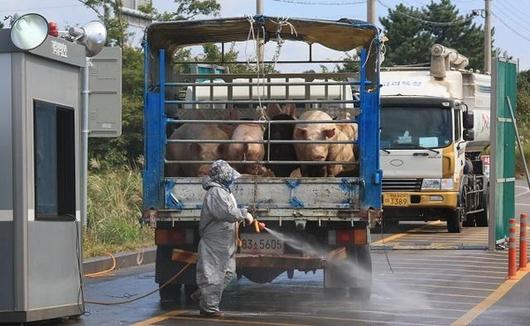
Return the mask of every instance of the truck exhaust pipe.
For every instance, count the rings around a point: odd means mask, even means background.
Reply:
[[[469,59],[466,57],[458,53],[455,49],[449,48],[439,44],[434,44],[431,49],[431,75],[436,79],[444,79],[446,76],[446,71],[453,69],[464,69],[469,63]]]

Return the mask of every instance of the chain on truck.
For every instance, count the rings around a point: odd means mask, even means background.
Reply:
[[[379,167],[379,48],[378,29],[364,22],[346,20],[335,21],[254,17],[156,23],[148,27],[144,42],[145,64],[145,168],[143,176],[144,198],[144,221],[154,226],[157,249],[156,266],[156,283],[163,284],[186,264],[172,260],[174,249],[196,252],[199,240],[198,225],[204,192],[201,186],[202,176],[193,172],[221,157],[240,170],[249,165],[258,165],[277,173],[256,175],[245,174],[235,185],[233,191],[238,203],[245,206],[271,229],[296,237],[328,252],[345,247],[347,261],[359,267],[357,273],[345,274],[323,263],[323,258],[301,248],[295,248],[263,232],[258,234],[244,228],[239,229],[239,237],[245,245],[239,248],[237,256],[237,274],[259,283],[269,282],[285,271],[292,278],[294,270],[309,271],[325,268],[324,284],[326,288],[349,288],[353,295],[369,296],[371,288],[371,262],[369,246],[369,224],[379,218],[381,210],[381,171]],[[289,158],[286,148],[294,144],[315,145],[355,145],[358,159],[353,160],[301,160]],[[312,57],[314,45],[343,53],[355,49],[360,53],[357,71],[337,73],[289,72],[306,70],[309,65],[340,64],[344,61],[317,60]],[[358,132],[356,139],[343,140],[323,137],[311,140],[293,140],[292,129],[303,122],[306,126],[328,125],[338,129],[339,125],[355,125]],[[199,65],[176,60],[175,51],[214,42],[221,48],[221,60],[214,62],[204,62]],[[247,141],[234,140],[230,137],[200,137],[204,132],[214,129],[232,130],[243,124],[260,125],[264,139]],[[236,44],[241,49],[258,49],[263,42],[278,46],[273,60],[264,60],[261,55],[230,61],[225,50],[225,45]],[[188,294],[195,289],[195,268],[190,268],[178,280],[160,290],[161,300],[179,299],[181,288]],[[266,153],[262,159],[226,159],[223,148],[235,143],[244,144],[263,144]],[[299,43],[308,49],[307,58],[285,60],[278,56],[283,42]],[[295,105],[297,113],[272,119],[265,109],[271,106],[283,107]],[[311,169],[319,171],[330,166],[343,166],[346,173],[339,175],[309,176],[303,172]],[[304,120],[299,117],[311,109],[324,112],[336,120]],[[291,130],[284,138],[275,137],[270,131],[283,126]],[[195,131],[191,134],[173,137],[186,129]],[[295,170],[288,173],[281,167]],[[179,148],[176,153],[169,148]]]
[[[401,220],[446,220],[448,232],[460,233],[462,226],[488,226],[488,176],[489,158],[481,155],[489,143],[491,77],[465,68],[469,60],[452,49],[436,44],[431,49],[431,67],[397,67],[381,72],[382,87],[381,92],[382,109],[381,116],[381,163],[384,174],[383,183],[385,222],[395,222]]]

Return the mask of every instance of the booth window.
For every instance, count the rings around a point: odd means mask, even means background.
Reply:
[[[56,220],[60,221],[75,220],[76,195],[75,186],[75,128],[74,109],[42,101],[34,101],[34,144],[35,198],[35,220]]]

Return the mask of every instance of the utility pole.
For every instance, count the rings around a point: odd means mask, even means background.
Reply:
[[[491,4],[492,0],[485,0],[485,17],[484,34],[485,32],[484,41],[484,72],[488,74],[491,73],[491,55],[492,51],[491,46],[492,48],[491,26]]]
[[[376,0],[367,0],[367,19],[368,23],[375,24],[376,24]]]
[[[256,15],[263,15],[263,0],[256,0]]]
[[[259,36],[260,30],[258,28],[258,42],[259,42],[257,51],[257,55],[259,62],[263,62],[264,60],[264,34],[261,39]],[[256,15],[263,15],[263,8],[264,10],[263,0],[256,0]]]

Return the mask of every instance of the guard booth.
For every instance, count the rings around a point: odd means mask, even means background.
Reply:
[[[81,315],[84,311],[82,292],[82,227],[80,218],[82,204],[81,159],[83,153],[81,132],[82,122],[83,94],[82,90],[89,72],[84,69],[88,56],[96,55],[103,46],[106,36],[106,30],[93,32],[99,23],[73,30],[79,37],[73,41],[51,35],[50,26],[44,17],[36,14],[28,14],[17,19],[10,28],[0,29],[0,104],[0,258],[0,322],[23,322]],[[92,48],[98,52],[89,53]]]

